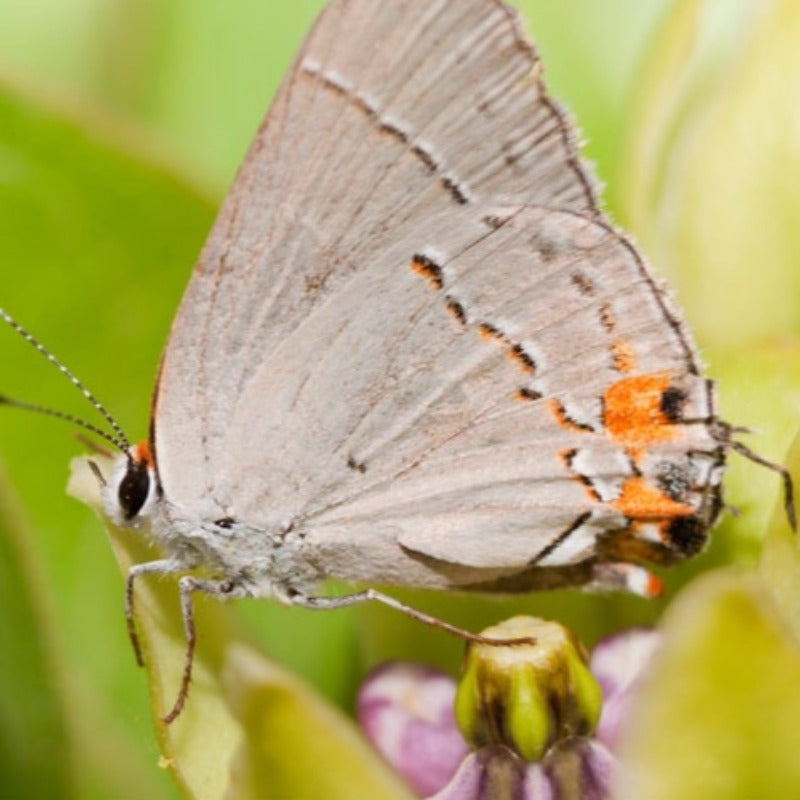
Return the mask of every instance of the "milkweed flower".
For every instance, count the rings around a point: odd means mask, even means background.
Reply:
[[[485,637],[513,639],[526,636],[536,643],[511,645],[470,644],[460,684],[439,670],[406,662],[391,662],[376,669],[363,684],[358,698],[358,719],[369,740],[420,796],[441,800],[477,800],[506,796],[531,800],[555,800],[566,786],[578,787],[581,798],[609,798],[616,764],[613,748],[641,676],[658,645],[659,635],[653,630],[636,629],[607,638],[595,647],[590,660],[574,635],[561,625],[528,617],[516,617],[482,632]]]

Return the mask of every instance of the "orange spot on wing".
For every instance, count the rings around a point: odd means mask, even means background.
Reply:
[[[463,325],[466,324],[466,315],[463,306],[455,300],[449,299],[446,304],[445,308],[452,318]]]
[[[642,476],[632,476],[625,481],[620,497],[608,504],[619,511],[629,519],[649,519],[670,518],[693,515],[694,511],[692,507],[674,500],[663,492],[647,484]]]
[[[590,426],[582,424],[573,420],[568,417],[565,409],[561,402],[551,398],[549,405],[551,413],[559,426],[567,430],[579,432],[589,432],[593,430]]]
[[[571,470],[571,462],[577,451],[573,448],[568,448],[560,450],[556,453],[558,457],[567,468]]]
[[[641,453],[640,448],[652,443],[676,440],[681,434],[681,428],[668,418],[663,412],[661,406],[663,392],[668,388],[671,378],[671,372],[660,372],[622,379],[611,384],[604,393],[604,420],[607,433],[614,440],[630,447],[632,458]]]
[[[486,341],[490,341],[504,343],[508,341],[506,336],[496,328],[486,323],[481,323],[478,327],[478,331],[481,338]]]
[[[659,597],[663,593],[664,585],[660,578],[652,573],[648,573],[643,591],[645,597],[651,599]]]
[[[605,329],[609,332],[613,332],[617,324],[615,315],[608,304],[604,304],[600,309],[600,320]]]
[[[507,350],[506,354],[509,359],[517,365],[525,372],[532,375],[535,371],[535,364],[531,358],[520,345],[515,345]]]
[[[427,259],[415,258],[410,263],[410,268],[417,274],[426,279],[426,280],[431,289],[441,289],[443,285],[441,271],[434,263]]]
[[[624,449],[634,464],[639,464],[641,460],[645,454],[645,448],[641,446],[629,446]]]
[[[614,368],[621,372],[631,372],[636,368],[635,353],[632,343],[626,339],[617,339],[612,346],[612,352]]]

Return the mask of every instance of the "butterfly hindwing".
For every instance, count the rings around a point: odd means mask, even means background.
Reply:
[[[167,500],[202,519],[230,517],[265,530],[302,530],[303,555],[324,573],[373,582],[465,586],[525,574],[518,588],[541,586],[536,571],[564,567],[566,583],[586,579],[571,566],[587,559],[661,557],[684,552],[666,530],[673,519],[696,519],[698,531],[713,518],[721,454],[710,429],[714,400],[683,326],[633,247],[610,226],[597,206],[591,175],[578,159],[574,130],[541,84],[539,61],[510,9],[494,0],[334,0],[315,24],[254,143],[213,228],[173,325],[155,397],[154,440],[160,478]],[[676,475],[662,477],[670,461],[678,463]]]

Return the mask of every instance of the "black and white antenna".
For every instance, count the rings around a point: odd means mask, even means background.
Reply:
[[[113,435],[95,425],[68,413],[13,398],[0,394],[0,404],[31,411],[64,420],[83,428],[99,436],[122,452],[127,453],[130,449],[130,442],[120,426],[107,410],[80,379],[30,333],[2,308],[0,308],[0,318],[62,373],[104,419],[112,429]]]

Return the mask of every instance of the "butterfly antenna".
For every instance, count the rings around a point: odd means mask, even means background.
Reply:
[[[124,452],[128,445],[123,441],[113,436],[96,426],[71,414],[6,396],[0,394],[0,404],[53,417],[64,420],[91,432]]]
[[[58,359],[31,334],[3,309],[0,307],[0,318],[62,373],[106,421],[114,432],[113,436],[85,421],[66,413],[0,395],[0,404],[32,411],[68,421],[94,433],[124,452],[129,450],[130,442],[117,422],[84,384]]]

